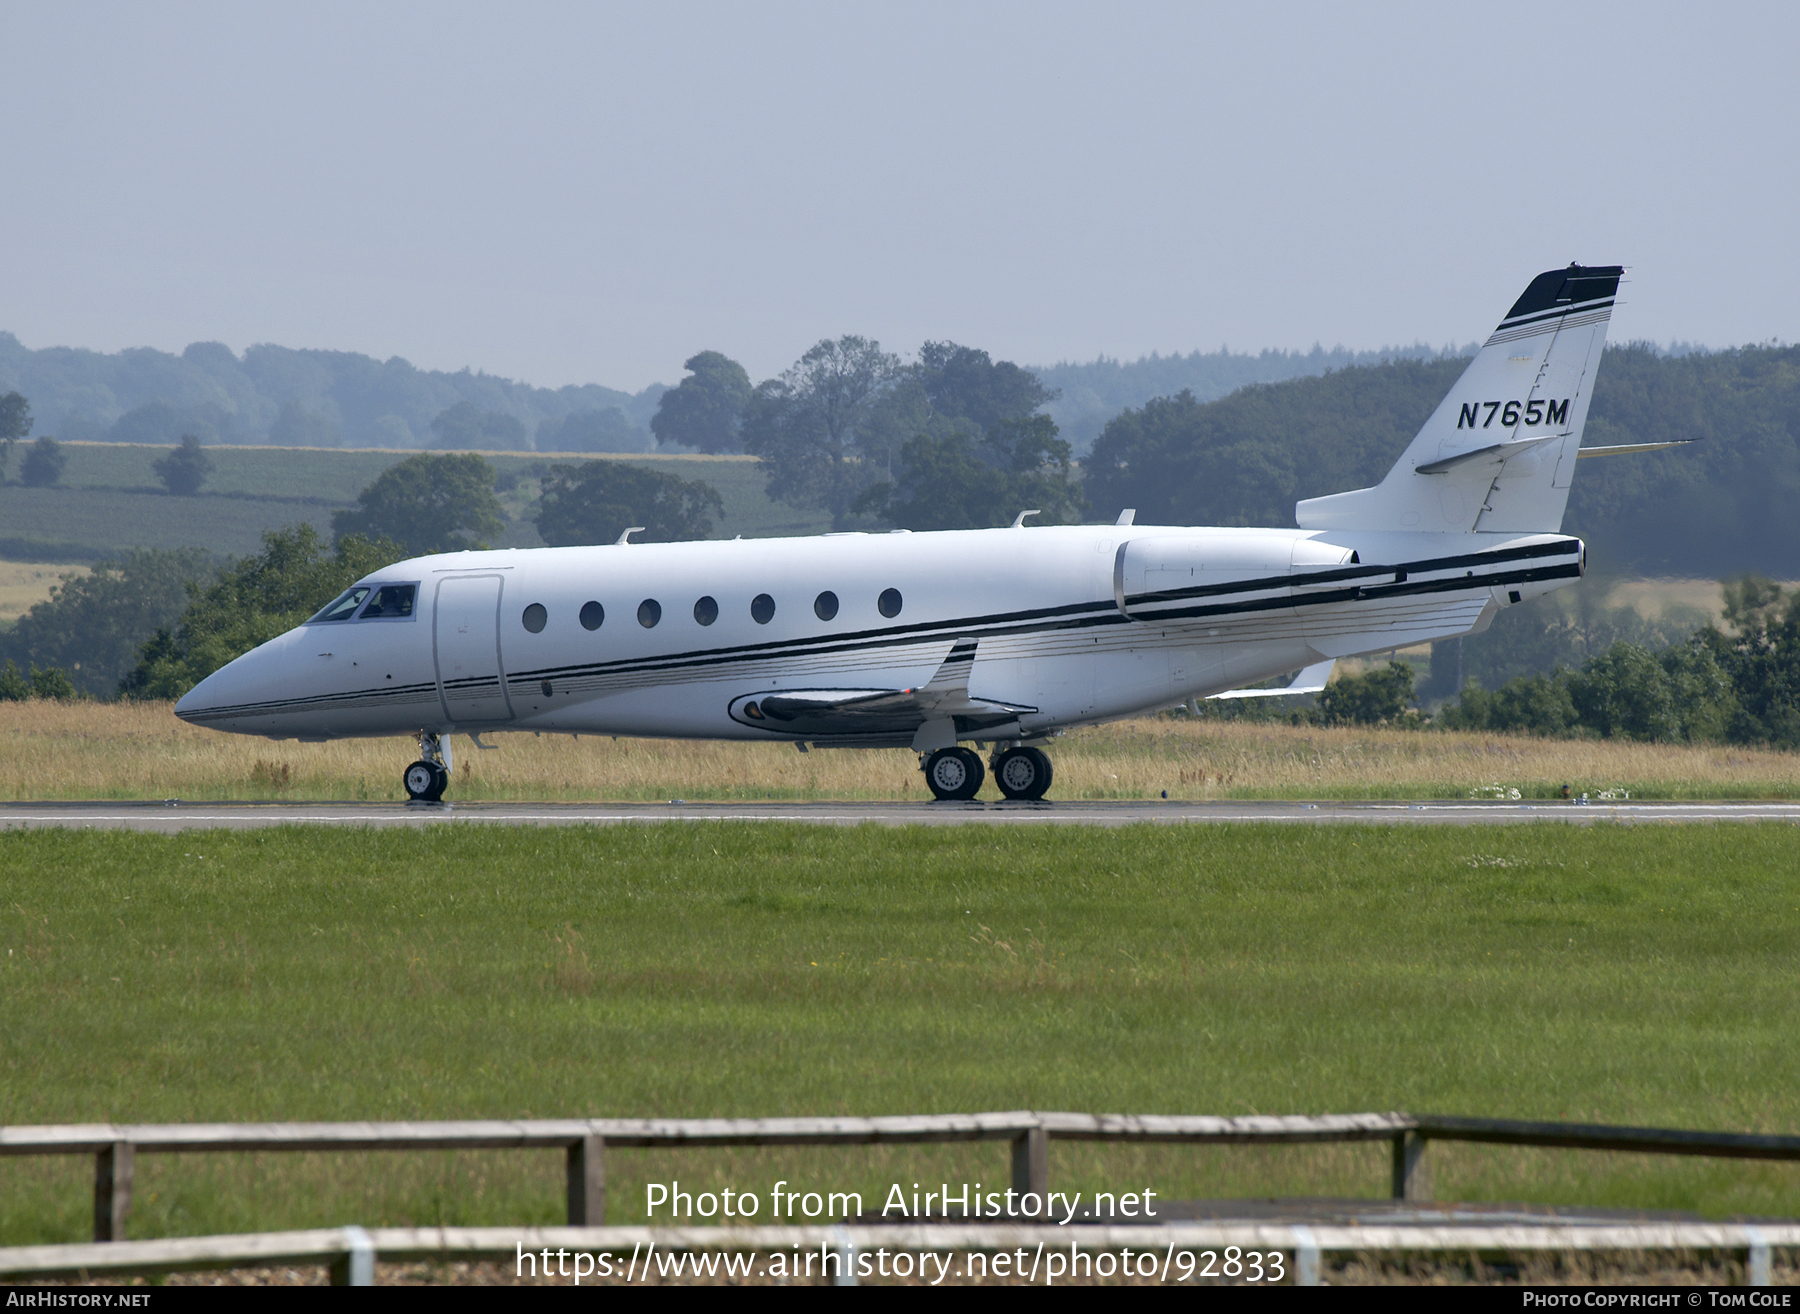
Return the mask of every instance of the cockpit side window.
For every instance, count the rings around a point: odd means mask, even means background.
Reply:
[[[335,600],[310,618],[309,623],[317,623],[348,620],[352,618],[371,592],[371,587],[367,585],[356,585],[347,590]]]
[[[377,585],[373,596],[361,612],[361,619],[400,619],[413,617],[417,584],[408,583]]]

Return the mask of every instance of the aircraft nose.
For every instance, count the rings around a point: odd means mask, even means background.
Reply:
[[[186,722],[193,723],[197,720],[201,713],[213,704],[208,686],[214,677],[208,676],[178,699],[173,710],[176,716]]]
[[[221,729],[231,729],[266,712],[270,701],[283,697],[283,664],[279,658],[285,635],[235,659],[203,679],[177,701],[174,710],[176,716],[186,722]]]

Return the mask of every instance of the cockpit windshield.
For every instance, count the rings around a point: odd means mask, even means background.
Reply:
[[[334,601],[311,617],[308,623],[316,623],[348,620],[355,616],[358,609],[371,592],[370,585],[357,585],[347,590]]]
[[[373,597],[361,613],[361,619],[384,618],[407,618],[412,616],[417,585],[409,584],[377,585]]]

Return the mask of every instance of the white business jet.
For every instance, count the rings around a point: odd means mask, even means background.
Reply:
[[[1586,568],[1583,542],[1559,533],[1590,400],[1622,268],[1572,266],[1535,277],[1381,484],[1297,503],[1297,529],[1138,526],[1027,526],[1025,511],[1008,529],[642,544],[519,550],[462,552],[414,558],[373,573],[303,624],[213,673],[176,704],[181,719],[223,731],[305,741],[417,733],[421,757],[403,773],[412,800],[439,801],[449,780],[451,734],[503,731],[722,739],[914,751],[938,800],[972,799],[985,778],[980,746],[1005,798],[1042,799],[1053,773],[1042,746],[1064,729],[1246,691],[1240,687],[1301,669],[1287,693],[1321,687],[1332,661],[1485,630],[1498,610],[1577,581]]]

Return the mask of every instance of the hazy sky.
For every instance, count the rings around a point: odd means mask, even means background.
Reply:
[[[821,336],[860,332],[903,352],[944,337],[1030,363],[1196,349],[1465,342],[1484,335],[1533,273],[1575,260],[1634,266],[1612,336],[1729,344],[1796,336],[1800,7],[1791,4],[1229,5],[1173,4],[344,4],[0,3],[0,324],[30,345],[179,348],[194,340],[348,349],[450,370],[467,365],[541,384],[676,382],[684,358],[707,347],[738,357],[757,379],[778,372]]]

